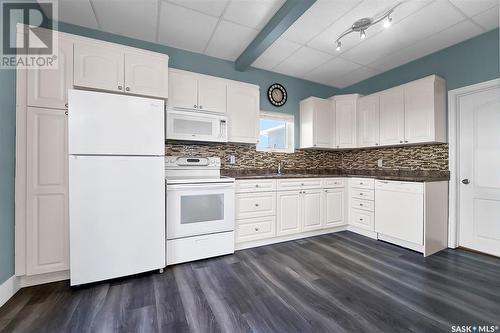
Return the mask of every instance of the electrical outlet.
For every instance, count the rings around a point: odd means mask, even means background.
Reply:
[[[237,163],[236,162],[236,160],[235,155],[230,155],[230,162],[228,163],[233,164]]]
[[[378,159],[377,163],[378,167],[382,167],[383,165],[383,160],[382,159]]]

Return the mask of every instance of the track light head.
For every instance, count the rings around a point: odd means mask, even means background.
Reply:
[[[360,34],[360,38],[363,39],[367,38],[366,37],[366,33],[365,30],[361,30]]]
[[[385,27],[383,28],[389,28],[392,24],[392,19],[389,15],[384,22],[383,26]]]
[[[337,41],[336,44],[336,51],[340,51],[342,47],[342,45],[341,41]]]

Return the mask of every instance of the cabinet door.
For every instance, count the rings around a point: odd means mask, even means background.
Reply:
[[[31,275],[60,271],[69,269],[68,197],[67,166],[67,122],[65,111],[30,107],[27,111],[27,260],[26,274]]]
[[[323,213],[323,193],[321,189],[315,190],[308,190],[303,192],[302,197],[303,212],[302,215],[303,220],[302,227],[302,231],[308,231],[315,230],[323,228],[324,224]]]
[[[370,147],[379,145],[379,94],[373,94],[361,98],[358,100],[357,117],[357,137],[358,135],[357,143],[358,147]]]
[[[345,208],[344,193],[344,188],[338,189],[329,189],[325,190],[325,226],[328,227],[334,227],[343,225],[347,224],[344,215]]]
[[[336,148],[351,148],[356,146],[356,108],[357,100],[353,98],[351,99],[343,99],[335,101],[336,129]]]
[[[59,38],[58,60],[58,65],[57,69],[38,69],[34,68],[27,70],[28,75],[27,90],[27,105],[30,106],[50,108],[61,109],[67,109],[67,93],[68,89],[72,88],[73,82],[73,42],[63,38]]]
[[[96,45],[77,43],[74,46],[74,85],[77,86],[112,91],[116,91],[120,92],[124,91],[124,54],[118,49],[101,44]]]
[[[402,85],[397,87],[380,92],[380,145],[391,145],[404,143],[404,93]]]
[[[432,77],[415,81],[404,85],[405,125],[405,143],[411,143],[430,142],[435,141],[434,134],[434,97],[434,79]]]
[[[198,107],[200,110],[226,113],[226,91],[227,81],[221,79],[205,77],[200,77],[198,80]]]
[[[316,100],[314,103],[314,146],[322,148],[332,148],[333,144],[332,127],[331,129],[332,121],[332,117],[334,116],[333,109],[331,101],[327,100]]]
[[[197,96],[198,92],[198,85],[197,76],[188,72],[184,72],[170,71],[169,80],[169,98],[168,103],[170,107],[184,108],[191,109],[197,108],[198,104],[198,100]]]
[[[157,55],[142,53],[125,53],[125,91],[134,94],[157,97],[164,98],[168,98],[168,57],[166,56]]]
[[[234,83],[229,83],[227,87],[227,111],[229,119],[229,142],[252,143],[254,144],[258,142],[259,120],[260,105],[259,98],[259,89],[258,87]]]
[[[301,217],[302,213],[301,204],[301,194],[297,191],[284,191],[277,193],[277,235],[279,236],[293,234],[301,232]]]

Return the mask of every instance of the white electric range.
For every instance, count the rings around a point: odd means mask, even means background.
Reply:
[[[166,207],[167,225],[167,265],[174,264],[227,254],[234,253],[234,227],[235,223],[234,210],[235,195],[234,178],[220,176],[220,158],[216,157],[201,158],[193,157],[167,156],[165,160],[165,164],[167,203]]]

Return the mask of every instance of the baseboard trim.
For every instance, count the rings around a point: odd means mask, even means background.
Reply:
[[[377,240],[378,239],[377,234],[376,232],[367,230],[351,225],[350,224],[347,228],[347,230],[364,236]]]
[[[15,295],[20,288],[18,277],[17,278],[15,275],[10,277],[10,278],[0,285],[0,307],[4,305],[11,297]]]
[[[341,226],[339,227],[331,228],[313,231],[284,236],[280,236],[261,240],[252,241],[241,243],[237,243],[235,246],[235,250],[240,250],[262,246],[285,242],[304,238],[316,236],[343,231],[345,231],[347,226]]]

